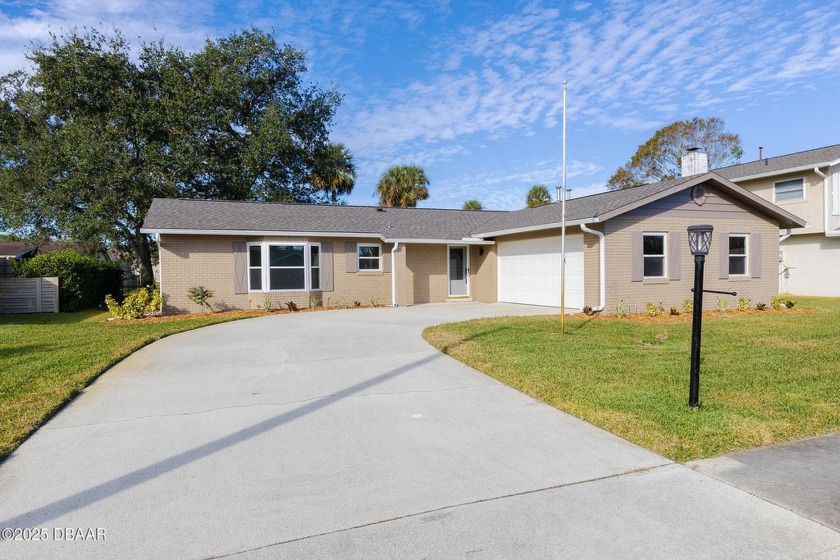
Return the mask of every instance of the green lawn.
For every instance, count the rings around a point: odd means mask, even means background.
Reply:
[[[205,317],[195,317],[157,322],[147,320],[108,323],[106,312],[90,311],[75,313],[20,315],[0,315],[0,461],[4,458],[58,409],[110,366],[148,343],[171,334],[247,316],[242,314],[209,314]]]
[[[691,327],[690,316],[646,320],[575,317],[566,320],[566,335],[560,335],[558,317],[533,317],[478,320],[429,328],[423,334],[429,342],[451,356],[523,392],[676,461],[686,461],[840,430],[840,299],[800,297],[794,310],[741,313],[735,311],[704,317],[700,391],[701,409],[691,410],[687,408]]]

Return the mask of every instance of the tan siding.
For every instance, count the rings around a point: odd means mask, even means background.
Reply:
[[[646,302],[657,303],[661,301],[667,310],[671,305],[682,309],[683,300],[691,299],[694,275],[694,259],[688,248],[686,228],[700,222],[695,218],[667,217],[652,217],[625,215],[610,220],[605,224],[607,269],[607,297],[605,313],[614,313],[617,302],[622,298],[629,311],[644,312]],[[778,293],[777,267],[778,255],[778,225],[768,220],[745,213],[736,219],[699,220],[713,224],[717,230],[725,229],[732,233],[762,233],[761,268],[761,278],[743,278],[719,279],[719,268],[720,236],[713,235],[712,248],[706,260],[704,282],[707,289],[737,291],[739,296],[751,299],[753,304],[760,302],[769,303],[771,297]],[[648,280],[641,282],[631,282],[631,233],[648,231],[665,232],[679,232],[683,241],[680,255],[681,265],[680,270],[681,280]],[[708,294],[704,298],[704,309],[715,309],[717,295]],[[726,296],[730,309],[734,307],[738,297]]]
[[[166,313],[198,312],[201,308],[187,299],[187,291],[193,286],[203,286],[215,292],[210,304],[217,310],[234,309],[253,309],[263,306],[264,294],[260,292],[251,292],[247,294],[235,294],[233,241],[256,242],[266,241],[279,242],[306,242],[307,238],[275,237],[195,236],[189,235],[161,235],[160,256],[162,278],[161,287],[166,303]],[[352,239],[310,238],[311,242],[333,241],[335,290],[331,292],[270,292],[275,309],[293,300],[299,307],[308,307],[311,296],[322,297],[324,305],[336,306],[343,301],[349,305],[356,301],[368,306],[373,298],[380,304],[391,304],[391,273],[378,272],[346,273],[344,242],[370,242],[363,239]],[[383,245],[383,250],[390,250],[390,245]]]
[[[475,246],[471,247],[470,265],[471,271],[471,295],[473,300],[489,303],[493,303],[497,302],[497,264],[496,247],[495,246]],[[483,255],[478,254],[483,251]]]
[[[448,256],[447,245],[437,245],[411,244],[407,246],[406,266],[411,279],[413,291],[413,299],[410,303],[418,304],[423,303],[433,303],[446,302],[448,295]]]
[[[824,232],[824,202],[823,179],[813,172],[809,171],[781,174],[772,177],[735,182],[740,186],[773,203],[773,187],[776,182],[800,178],[804,178],[805,200],[800,202],[777,203],[781,208],[806,220],[809,224],[803,228],[793,228],[792,235],[801,235]]]
[[[596,234],[584,233],[584,304],[594,308],[600,303],[600,249],[599,238]],[[593,225],[588,229],[595,229],[599,231],[603,231],[603,226],[599,225]]]

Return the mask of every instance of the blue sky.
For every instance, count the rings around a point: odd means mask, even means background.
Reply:
[[[346,144],[356,157],[359,174],[350,204],[372,204],[377,177],[391,164],[408,163],[424,166],[431,183],[427,207],[455,208],[474,197],[490,210],[523,208],[527,190],[536,183],[558,186],[561,176],[562,83],[568,81],[567,181],[574,197],[600,192],[610,175],[658,128],[681,118],[717,116],[727,121],[728,129],[741,135],[746,161],[757,159],[759,145],[771,156],[840,143],[840,1],[670,1],[653,3],[628,0],[611,2],[397,1],[315,0],[295,2],[253,1],[226,2],[207,0],[144,2],[133,0],[57,0],[22,2],[0,1],[0,73],[23,67],[28,46],[54,32],[85,26],[119,27],[133,43],[161,39],[189,50],[199,48],[207,37],[219,37],[250,25],[274,32],[279,40],[308,51],[309,78],[323,86],[336,85],[344,97],[331,137]]]

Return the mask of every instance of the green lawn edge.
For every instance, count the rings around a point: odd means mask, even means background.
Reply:
[[[122,360],[146,346],[169,336],[218,324],[260,316],[259,314],[241,315],[209,314],[205,317],[174,318],[157,322],[145,320],[109,322],[107,311],[85,311],[73,313],[18,315],[0,315],[0,462],[4,461],[17,448],[92,383]]]
[[[558,316],[490,318],[425,328],[423,337],[438,350],[519,391],[675,461],[684,462],[829,433],[840,429],[840,356],[840,298],[791,297],[798,302],[794,310],[712,313],[704,315],[700,395],[701,409],[687,408],[691,327],[690,316],[647,319],[573,316],[566,318],[566,334],[560,334]]]

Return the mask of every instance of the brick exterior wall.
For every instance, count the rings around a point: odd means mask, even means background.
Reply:
[[[497,256],[495,244],[491,246],[474,246],[470,248],[471,296],[473,300],[488,303],[493,303],[497,302],[498,291],[497,288]],[[479,254],[483,251],[483,255]]]

